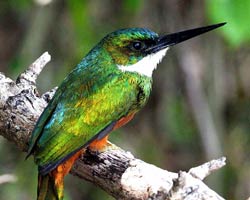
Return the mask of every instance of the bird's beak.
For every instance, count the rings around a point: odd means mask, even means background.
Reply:
[[[166,35],[158,38],[155,43],[146,50],[147,53],[155,53],[170,46],[172,46],[189,39],[195,37],[199,35],[207,32],[222,26],[226,24],[225,22],[223,23],[221,23],[208,26],[204,27],[197,28],[179,32]]]

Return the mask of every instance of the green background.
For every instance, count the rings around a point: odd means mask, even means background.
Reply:
[[[152,94],[146,107],[129,124],[112,134],[111,141],[124,149],[131,151],[136,157],[165,169],[174,171],[185,170],[214,158],[227,156],[227,166],[210,176],[206,181],[209,186],[225,198],[230,200],[247,199],[250,195],[250,149],[250,49],[249,45],[250,37],[250,1],[242,0],[209,0],[205,1],[195,0],[180,1],[106,0],[102,1],[58,0],[52,1],[46,5],[40,4],[46,0],[9,0],[0,2],[0,71],[14,79],[46,50],[51,54],[52,60],[46,67],[39,77],[38,82],[39,89],[41,94],[59,84],[67,74],[99,40],[108,33],[120,28],[133,27],[147,27],[161,34],[169,33],[220,22],[227,22],[227,26],[186,42],[170,49],[167,56],[159,66],[154,75],[154,82]],[[36,197],[37,171],[32,159],[24,161],[25,153],[21,152],[11,143],[0,136],[0,176],[4,174],[12,174],[17,177],[17,182],[0,184],[0,199],[18,200],[30,200]],[[109,195],[91,184],[70,175],[66,177],[66,200],[75,199],[102,200],[113,199]]]

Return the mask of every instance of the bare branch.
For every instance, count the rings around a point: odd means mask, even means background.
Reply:
[[[175,181],[177,185],[175,189],[173,190],[172,191],[172,196],[171,200],[222,200],[224,199],[210,189],[202,182],[198,179],[194,178],[193,176],[188,173],[184,172],[179,172],[179,176],[177,180]]]
[[[112,145],[112,149],[105,152],[94,156],[91,152],[87,151],[77,161],[71,170],[71,174],[91,182],[97,185],[104,190],[117,199],[133,199],[137,200],[146,199],[156,200],[165,199],[171,200],[190,199],[222,199],[220,196],[210,189],[201,181],[214,170],[216,170],[225,165],[225,158],[212,161],[198,167],[193,168],[188,172],[184,172],[174,173],[164,170],[135,158],[132,154]],[[36,61],[22,74],[18,78],[16,82],[8,78],[4,74],[0,74],[0,134],[18,146],[22,151],[26,151],[29,138],[36,121],[46,106],[48,101],[52,98],[56,88],[40,96],[37,91],[35,83],[37,77],[45,65],[50,59],[49,53],[45,53]]]
[[[204,164],[197,167],[191,168],[188,173],[189,173],[194,177],[198,178],[198,179],[202,180],[212,173],[212,172],[217,170],[221,168],[226,165],[226,159],[225,157],[221,157],[221,158],[214,160],[209,161],[211,162],[204,163]]]
[[[49,52],[45,52],[33,63],[29,66],[27,70],[18,77],[17,82],[18,83],[22,83],[25,84],[23,85],[31,83],[30,84],[36,85],[36,80],[38,76],[47,63],[51,60],[51,56],[47,53]],[[29,83],[26,83],[28,81]]]

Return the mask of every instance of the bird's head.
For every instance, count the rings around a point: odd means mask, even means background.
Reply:
[[[186,40],[214,29],[220,27],[226,23],[221,23],[213,25],[184,31],[166,35],[164,36],[160,36],[156,33],[147,29],[141,28],[137,28],[121,29],[107,35],[101,42],[102,46],[103,46],[112,58],[112,59],[120,70],[126,72],[128,71],[137,73],[151,77],[153,71],[164,56],[166,52],[169,47]]]

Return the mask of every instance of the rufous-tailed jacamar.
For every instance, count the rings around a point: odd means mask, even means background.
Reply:
[[[141,28],[131,28],[118,30],[107,35],[96,45],[64,80],[57,90],[53,98],[49,103],[40,117],[33,131],[31,138],[28,152],[28,156],[33,154],[39,171],[38,195],[37,199],[42,200],[63,199],[63,181],[64,177],[70,170],[74,162],[87,147],[91,150],[100,151],[106,146],[109,133],[130,121],[134,116],[146,103],[150,95],[152,83],[152,74],[157,65],[163,58],[168,48],[176,44],[224,25],[226,23],[222,23],[161,36],[147,29]]]

